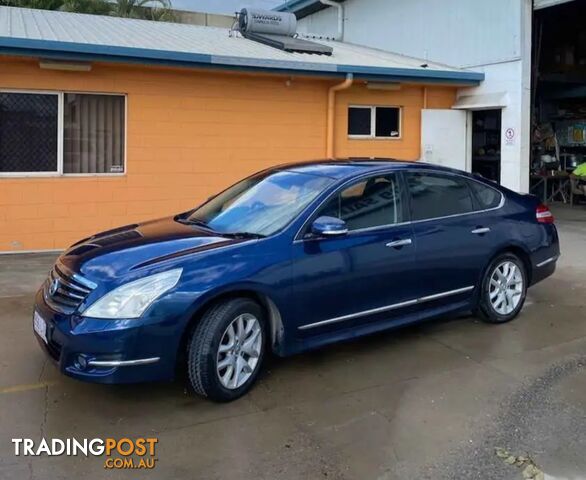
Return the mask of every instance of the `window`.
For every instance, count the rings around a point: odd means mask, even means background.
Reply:
[[[411,216],[414,221],[472,212],[474,210],[472,196],[465,179],[457,176],[428,173],[407,173],[407,180],[411,198]]]
[[[502,194],[495,189],[480,183],[476,181],[469,181],[470,186],[475,195],[481,209],[487,209],[496,208],[500,203],[502,198]]]
[[[403,211],[400,187],[394,174],[387,174],[374,177],[361,181],[345,189],[336,195],[318,212],[316,216],[330,216],[342,219],[346,222],[349,231],[403,222]]]
[[[54,94],[0,93],[0,173],[13,172],[58,172],[58,96]]]
[[[0,92],[0,174],[101,174],[124,173],[125,145],[125,97],[121,95],[111,95],[68,93],[36,93]]]
[[[245,233],[265,236],[270,235],[281,229],[295,218],[300,212],[332,183],[331,178],[288,171],[274,171],[269,173],[262,173],[246,179],[232,186],[195,210],[188,216],[187,221],[202,222],[213,230],[223,233]]]
[[[367,106],[350,106],[348,109],[348,134],[350,137],[369,138],[399,138],[401,134],[400,131],[400,119],[401,109],[397,107]]]
[[[124,173],[124,120],[125,100],[123,96],[74,94],[66,93],[64,97],[64,144],[63,173]]]

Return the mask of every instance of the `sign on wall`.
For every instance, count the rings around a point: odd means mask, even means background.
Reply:
[[[515,143],[516,137],[516,133],[514,128],[510,127],[507,127],[504,134],[505,141],[505,145],[508,146],[513,146]]]

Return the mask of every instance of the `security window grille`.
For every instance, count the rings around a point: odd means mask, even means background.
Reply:
[[[58,96],[54,94],[0,93],[0,173],[13,172],[29,173],[34,172],[58,172]]]
[[[401,134],[401,109],[397,107],[367,106],[350,106],[348,109],[348,136],[352,138],[400,138]]]
[[[36,93],[0,92],[0,175],[37,174],[111,174],[125,173],[125,97],[120,95],[85,94],[73,93]]]

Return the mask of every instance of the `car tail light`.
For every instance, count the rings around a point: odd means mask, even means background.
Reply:
[[[536,216],[537,222],[546,224],[550,224],[554,223],[554,217],[548,207],[542,204],[541,204],[537,206],[536,211]]]

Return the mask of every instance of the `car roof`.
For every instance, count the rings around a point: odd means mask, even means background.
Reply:
[[[329,177],[337,180],[354,177],[371,172],[375,173],[382,170],[416,169],[430,169],[449,172],[465,173],[460,171],[438,165],[417,161],[407,161],[388,158],[343,158],[339,159],[327,159],[293,163],[281,165],[272,168],[269,170],[287,171]]]

